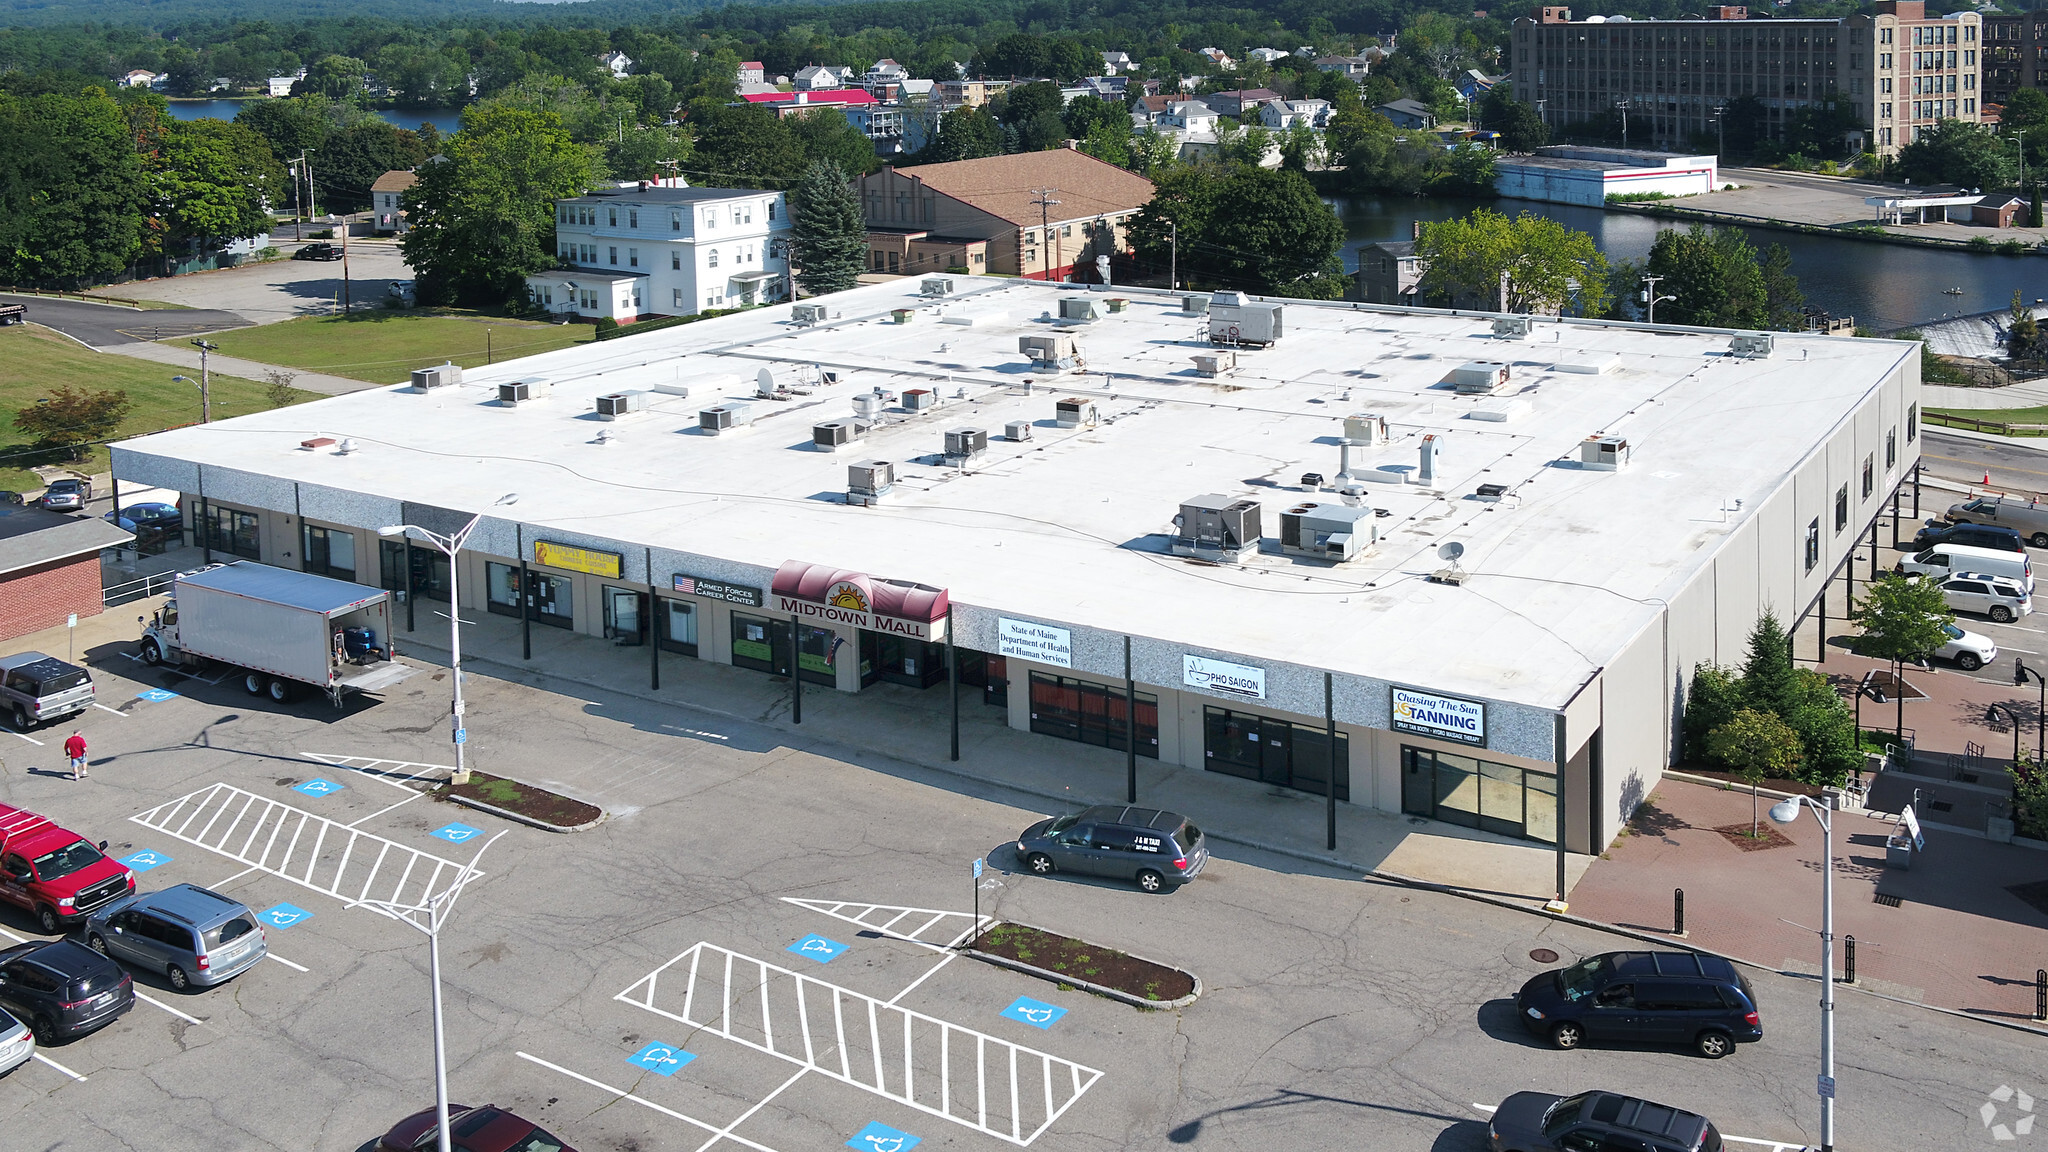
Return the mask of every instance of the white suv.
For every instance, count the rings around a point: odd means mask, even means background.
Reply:
[[[1945,624],[1941,626],[1949,640],[1935,653],[1937,657],[1953,661],[1958,668],[1966,672],[1975,671],[1994,660],[1998,652],[1995,642],[1982,635],[1964,630],[1952,624]]]
[[[2011,579],[1970,572],[1961,572],[1947,578],[1940,583],[1946,604],[1951,610],[1969,612],[1984,615],[1997,622],[2006,623],[2031,613],[2031,597],[2019,583]]]

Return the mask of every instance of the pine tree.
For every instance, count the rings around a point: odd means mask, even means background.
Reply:
[[[2040,183],[2036,180],[2031,187],[2028,227],[2033,228],[2043,228],[2043,201]]]
[[[860,204],[844,171],[835,163],[824,161],[811,164],[790,193],[797,282],[804,292],[814,296],[853,288],[866,263],[866,231]]]
[[[1741,684],[1743,694],[1753,708],[1781,715],[1789,711],[1796,685],[1790,639],[1773,612],[1767,609],[1755,623],[1748,639],[1748,651],[1742,667]]]

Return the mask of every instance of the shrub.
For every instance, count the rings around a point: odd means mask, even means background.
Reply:
[[[1839,172],[1839,168],[1836,162],[1832,160],[1822,161],[1818,169],[1821,174],[1830,175],[1837,175]]]
[[[259,250],[256,254],[256,258],[260,261],[272,261],[280,259],[282,255],[281,250],[274,246],[268,246]]]
[[[2027,254],[2030,246],[2027,242],[2017,239],[2008,239],[1998,244],[1997,248],[2000,253],[2006,255],[2018,256]]]
[[[608,316],[600,316],[595,323],[596,331],[600,336],[616,331],[620,326],[617,320]]]
[[[1707,735],[1730,720],[1744,705],[1740,683],[1734,670],[1725,666],[1703,662],[1696,666],[1682,721],[1683,754],[1686,759],[1704,762],[1713,762],[1707,746]]]
[[[1974,252],[1991,252],[1994,243],[1987,237],[1978,236],[1970,238],[1967,243],[1967,247]]]

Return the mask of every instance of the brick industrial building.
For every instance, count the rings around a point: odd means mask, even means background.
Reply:
[[[24,506],[0,504],[0,642],[63,624],[73,612],[85,618],[102,612],[102,583],[99,556],[103,549],[130,542],[133,535],[95,517],[68,516]]]

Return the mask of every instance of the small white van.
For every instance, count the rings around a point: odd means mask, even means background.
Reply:
[[[2030,560],[2026,554],[1963,545],[1939,544],[1907,557],[1898,564],[1897,571],[1909,575],[1928,575],[1940,581],[1955,573],[1968,572],[2005,578],[2015,581],[2031,596],[2034,586]]]

